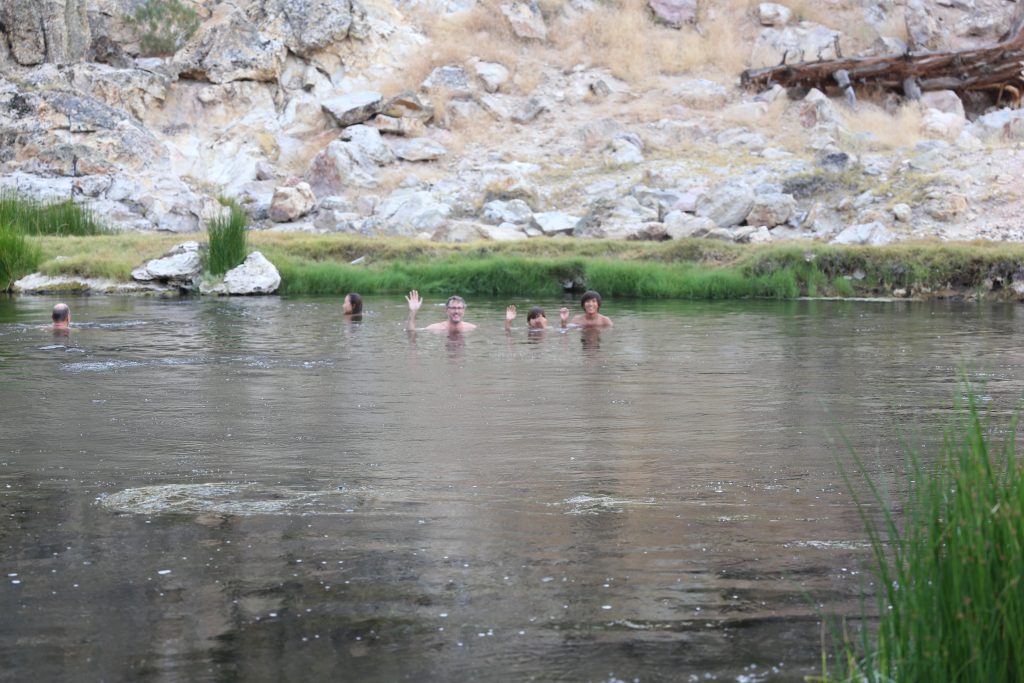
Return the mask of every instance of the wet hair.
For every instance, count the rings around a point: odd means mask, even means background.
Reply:
[[[590,300],[596,300],[599,310],[601,305],[602,301],[600,294],[596,291],[592,290],[587,290],[582,296],[580,302],[582,308]]]
[[[357,293],[352,292],[347,294],[346,296],[349,300],[351,307],[351,312],[353,315],[362,313],[363,305],[362,297]]]
[[[446,303],[446,308],[451,306],[453,302],[461,303],[464,308],[466,307],[465,301],[462,297],[457,295],[452,295],[454,296],[449,297]]]
[[[543,307],[535,306],[530,308],[526,318],[528,322],[536,318],[546,317]]]
[[[70,309],[65,303],[58,303],[53,308],[51,316],[54,323],[61,323],[67,321],[70,315]]]

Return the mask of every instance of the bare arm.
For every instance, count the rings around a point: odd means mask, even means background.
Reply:
[[[407,330],[412,331],[416,330],[416,314],[422,305],[422,301],[417,290],[412,290],[406,297],[409,309],[409,316],[407,324]]]
[[[511,329],[511,323],[515,318],[517,314],[516,306],[513,304],[506,307],[505,330],[508,331]]]
[[[562,328],[566,328],[568,324],[569,313],[569,309],[565,307],[562,307],[559,312],[560,318],[560,324]]]

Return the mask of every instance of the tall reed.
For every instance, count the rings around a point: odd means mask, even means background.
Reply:
[[[209,244],[205,259],[205,270],[214,275],[222,275],[243,262],[247,255],[246,229],[248,220],[243,210],[234,202],[226,202],[227,212],[211,220],[207,225]]]
[[[941,459],[929,468],[909,448],[907,490],[901,514],[886,499],[855,453],[854,458],[869,493],[858,497],[855,482],[847,476],[847,486],[854,494],[873,549],[873,569],[877,579],[878,626],[874,636],[863,630],[858,640],[843,636],[834,673],[825,672],[821,680],[917,683],[944,681],[991,683],[1024,681],[1024,491],[1024,470],[1015,453],[1016,419],[1002,431],[983,421],[975,399],[969,391],[967,401],[945,434]],[[875,522],[869,510],[882,509],[881,523]],[[993,443],[997,433],[1002,435],[1000,444]]]
[[[35,242],[27,240],[24,234],[9,228],[4,223],[0,222],[0,292],[9,290],[15,281],[27,274],[35,271],[41,258],[39,246]]]
[[[82,236],[107,234],[111,231],[104,225],[93,211],[87,207],[69,200],[54,202],[45,202],[20,196],[10,192],[0,192],[0,224],[25,235]]]

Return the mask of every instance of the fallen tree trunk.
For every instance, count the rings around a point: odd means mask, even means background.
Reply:
[[[807,62],[746,70],[741,75],[741,85],[750,88],[766,89],[776,83],[784,87],[817,88],[824,91],[839,84],[845,89],[860,86],[870,86],[899,91],[912,97],[915,86],[921,91],[946,90],[960,91],[1009,88],[1019,102],[1024,85],[1024,15],[1022,15],[1004,39],[992,47],[941,52],[922,52],[858,58],[844,58],[815,62]],[[848,84],[841,83],[848,77]]]

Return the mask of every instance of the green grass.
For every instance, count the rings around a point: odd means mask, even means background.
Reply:
[[[243,262],[247,255],[246,229],[248,220],[246,215],[238,205],[229,201],[226,205],[228,210],[227,214],[215,218],[208,223],[208,233],[209,247],[205,254],[205,270],[214,275],[222,275]]]
[[[1017,297],[1010,286],[1024,269],[1024,245],[985,242],[953,244],[937,242],[900,243],[883,247],[841,246],[807,242],[760,245],[744,245],[696,239],[661,242],[548,239],[506,243],[439,244],[407,239],[246,231],[235,216],[230,240],[236,250],[224,270],[241,263],[250,247],[259,249],[282,272],[282,291],[290,294],[401,293],[413,288],[432,293],[458,292],[478,295],[553,294],[569,282],[574,289],[595,288],[605,296],[657,298],[714,299],[813,296],[889,296],[901,288],[913,296],[976,297],[1015,301]],[[114,236],[38,238],[42,249],[42,272],[127,280],[132,269],[189,236],[133,233]],[[211,251],[218,252],[217,239],[211,236]],[[249,247],[236,245],[244,238]]]
[[[983,420],[975,399],[970,393],[953,426],[945,434],[941,460],[927,468],[911,449],[908,458],[907,492],[901,511],[887,503],[878,485],[864,473],[868,494],[857,497],[858,486],[847,477],[847,486],[854,494],[872,545],[879,618],[876,632],[842,638],[835,671],[821,676],[824,681],[898,681],[907,683],[943,681],[994,683],[1024,680],[1024,502],[1024,470],[1015,452],[1016,420],[1000,429]],[[882,509],[882,522],[875,523],[872,509]],[[863,474],[865,464],[854,454],[856,465]]]

